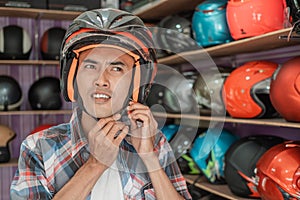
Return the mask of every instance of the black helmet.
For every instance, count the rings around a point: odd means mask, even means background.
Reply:
[[[239,140],[230,146],[225,155],[225,168],[224,172],[226,181],[231,191],[235,194],[242,197],[251,197],[256,198],[260,197],[259,193],[257,192],[256,183],[253,183],[252,180],[255,176],[255,172],[256,164],[260,158],[268,149],[277,144],[284,142],[284,139],[276,136],[258,135],[260,136],[251,136],[245,137]]]
[[[23,97],[21,88],[18,82],[12,77],[4,75],[1,75],[0,78],[0,110],[4,111],[13,110],[18,110],[20,107],[23,100]]]
[[[44,32],[44,33],[41,39],[40,47],[42,58],[46,60],[59,60],[60,50],[61,44],[63,39],[66,32],[66,30],[60,27],[53,27]]]
[[[297,32],[296,33],[300,34],[300,0],[286,0],[287,6],[288,8],[289,6],[290,16],[290,21],[294,27],[293,29]]]
[[[150,85],[156,73],[156,58],[154,50],[151,32],[146,28],[142,20],[138,17],[128,12],[106,7],[105,9],[98,9],[87,11],[78,16],[71,24],[68,29],[62,44],[60,62],[61,60],[61,87],[64,98],[68,101],[75,101],[77,97],[74,91],[74,85],[79,53],[83,51],[94,47],[101,46],[117,47],[128,52],[135,57],[135,72],[134,77],[140,78],[140,81],[134,81],[136,84],[132,86],[133,96],[134,101],[144,102],[150,87]],[[134,90],[133,88],[139,88],[138,90]]]
[[[29,35],[26,31],[26,30],[19,26],[15,25],[9,25],[0,29],[0,59],[28,59],[32,48],[32,44],[31,39]]]
[[[163,57],[170,54],[178,53],[186,51],[195,50],[199,49],[198,45],[194,39],[192,39],[192,35],[191,22],[187,19],[178,15],[171,15],[164,18],[159,22],[158,27],[151,28],[152,34],[153,32],[155,44],[159,47],[159,57]]]
[[[8,162],[9,161],[11,156],[10,155],[9,146],[8,146],[10,141],[14,139],[16,135],[14,131],[10,128],[4,125],[0,125],[0,163]]]
[[[52,77],[43,77],[34,82],[31,86],[29,90],[28,95],[29,102],[33,110],[57,110],[61,108],[62,106],[61,96],[60,91],[60,83],[58,78]]]

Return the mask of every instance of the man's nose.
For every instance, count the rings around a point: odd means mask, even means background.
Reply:
[[[95,81],[95,85],[98,87],[109,87],[109,80],[106,70],[105,70],[101,72],[98,77]]]

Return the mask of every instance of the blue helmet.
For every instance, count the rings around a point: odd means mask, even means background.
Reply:
[[[193,15],[192,20],[192,28],[194,37],[198,44],[204,47],[221,44],[229,42],[233,40],[230,33],[227,22],[226,16],[226,12],[227,0],[206,0],[197,6]]]
[[[217,130],[210,130],[209,130],[200,135],[196,138],[194,143],[190,151],[190,154],[204,175],[205,175],[209,182],[218,184],[225,183],[224,170],[225,164],[224,166],[225,160],[225,154],[227,150],[234,142],[238,140],[238,137],[226,130],[222,130],[220,135]]]

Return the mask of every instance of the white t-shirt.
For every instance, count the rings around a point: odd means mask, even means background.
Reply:
[[[98,180],[94,186],[91,193],[91,200],[124,200],[123,190],[122,187],[121,180],[118,169],[116,163],[117,162],[114,162],[111,167],[106,170]]]

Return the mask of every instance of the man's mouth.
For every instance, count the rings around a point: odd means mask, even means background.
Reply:
[[[103,93],[95,93],[91,96],[98,102],[105,102],[111,99],[111,96],[107,94]]]

